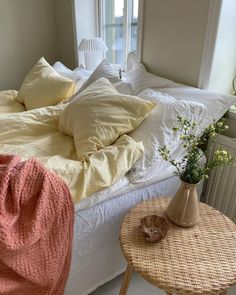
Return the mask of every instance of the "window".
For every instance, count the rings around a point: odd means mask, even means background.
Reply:
[[[106,55],[106,57],[110,63],[124,65],[126,61],[128,53],[137,49],[138,24],[138,20],[139,0],[99,0],[100,24],[100,34],[102,38],[105,42],[108,48]]]
[[[236,74],[236,36],[235,32],[236,22],[236,0],[223,0],[221,1],[211,1],[209,8],[210,13],[208,17],[208,26],[206,32],[206,37],[204,47],[202,62],[199,81],[199,87],[216,92],[231,94],[233,93],[232,82]]]

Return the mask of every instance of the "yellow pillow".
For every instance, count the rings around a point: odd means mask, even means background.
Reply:
[[[48,64],[46,60],[42,56],[27,75],[24,80],[17,95],[16,100],[20,102],[20,103],[24,103],[27,110],[38,108],[46,106],[54,105],[65,99],[66,99],[73,95],[74,91],[74,81],[67,78],[61,76]]]
[[[149,101],[144,100],[135,96],[119,94],[112,84],[106,78],[101,78],[93,83],[71,101],[59,117],[59,130],[74,137],[75,145],[78,159],[80,160],[85,158],[94,152],[108,146],[116,141],[118,137],[133,130],[145,119],[155,106],[155,104]]]

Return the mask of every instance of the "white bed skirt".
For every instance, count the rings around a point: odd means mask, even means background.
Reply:
[[[161,181],[126,193],[100,203],[90,208],[78,211],[75,216],[75,220],[73,244],[72,260],[70,272],[65,292],[65,295],[87,295],[97,288],[115,277],[124,271],[126,264],[119,245],[119,231],[121,223],[124,217],[128,212],[132,208],[138,203],[158,196],[164,195],[169,196],[175,193],[179,185],[179,179],[176,177],[170,177]]]

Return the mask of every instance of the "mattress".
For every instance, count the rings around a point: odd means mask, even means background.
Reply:
[[[126,264],[120,249],[118,237],[119,237],[119,228],[124,217],[128,212],[132,208],[138,203],[147,200],[163,195],[173,195],[176,191],[179,185],[179,178],[173,176],[151,184],[144,183],[142,184],[128,184],[114,192],[109,196],[109,200],[105,200],[87,209],[79,209],[78,205],[75,215],[75,219],[73,245],[72,260],[70,272],[66,288],[65,295],[84,295],[88,294],[101,285],[110,280],[124,271]]]
[[[161,181],[172,176],[173,176],[174,169],[168,162],[166,166],[165,165],[165,169],[161,169],[164,167],[160,166],[154,174],[150,175],[150,178],[146,177],[145,179],[138,179],[130,181],[129,178],[129,173],[123,177],[119,179],[116,183],[109,187],[103,190],[99,191],[80,201],[79,203],[75,204],[75,212],[78,212],[79,210],[88,208],[107,200],[120,195],[125,194],[131,191],[139,189]]]

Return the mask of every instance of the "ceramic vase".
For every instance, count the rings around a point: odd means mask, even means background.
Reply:
[[[199,202],[196,188],[198,184],[190,184],[183,181],[181,181],[181,185],[176,193],[172,198],[167,208],[166,213],[167,217],[174,223],[180,226],[187,227],[193,226],[197,224],[200,218],[199,207]]]

